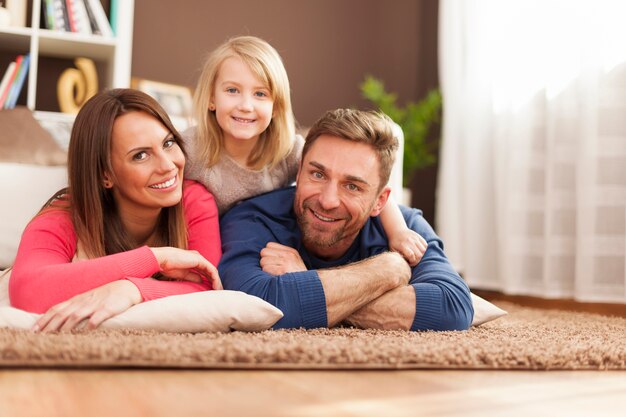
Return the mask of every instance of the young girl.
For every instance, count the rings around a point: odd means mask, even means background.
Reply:
[[[155,100],[137,90],[119,89],[98,94],[89,100],[78,113],[71,134],[68,157],[68,175],[69,187],[56,193],[26,228],[22,236],[9,284],[10,301],[14,307],[43,314],[35,326],[35,331],[71,330],[86,318],[91,328],[137,303],[170,295],[222,288],[215,265],[221,257],[217,210],[213,198],[202,185],[190,181],[183,184],[184,154],[179,136],[165,112]],[[158,280],[153,277],[165,277],[179,281]]]
[[[185,177],[200,181],[215,196],[220,216],[240,200],[252,197],[294,183],[298,169],[304,140],[300,135],[296,135],[290,97],[289,81],[281,58],[275,49],[263,40],[250,36],[241,36],[227,41],[211,53],[204,65],[194,96],[194,112],[198,125],[184,132],[183,136],[190,149]],[[388,204],[380,215],[390,242],[390,248],[401,253],[411,265],[417,264],[426,250],[426,243],[422,237],[406,227],[404,220],[396,204]]]

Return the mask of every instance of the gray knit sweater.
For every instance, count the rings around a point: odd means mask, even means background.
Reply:
[[[266,167],[260,170],[253,170],[240,165],[223,152],[217,164],[207,168],[205,161],[198,160],[196,148],[195,133],[194,126],[182,133],[187,155],[185,170],[185,178],[200,182],[208,189],[215,198],[220,216],[242,200],[280,188],[291,185],[295,180],[300,161],[304,141],[301,135],[295,135],[293,149],[284,159],[271,169]]]

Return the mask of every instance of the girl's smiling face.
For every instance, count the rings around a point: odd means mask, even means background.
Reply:
[[[268,86],[253,73],[245,62],[240,57],[231,57],[224,60],[220,66],[215,83],[214,96],[211,101],[210,110],[215,110],[217,121],[223,132],[225,142],[232,141],[257,141],[261,133],[267,129],[272,119],[274,101]]]

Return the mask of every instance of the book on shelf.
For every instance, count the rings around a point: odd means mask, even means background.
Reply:
[[[92,34],[91,26],[89,20],[85,6],[84,0],[66,0],[65,5],[68,11],[68,15],[70,22],[70,27],[72,32],[86,34]]]
[[[30,55],[29,54],[22,56],[22,58],[14,80],[3,107],[5,109],[11,109],[15,107],[18,99],[21,92],[29,69],[30,61]]]
[[[100,0],[42,0],[41,6],[42,12],[42,27],[52,30],[63,31],[86,34],[94,34],[109,37],[114,37],[110,24],[102,6]]]
[[[42,11],[41,15],[42,19],[41,27],[46,29],[53,30],[55,29],[55,18],[53,2],[52,0],[42,0],[41,3],[42,7]]]
[[[89,1],[85,0],[84,3],[86,13],[88,18],[92,33],[98,35],[102,35],[102,33],[99,27],[95,16],[94,13],[91,8],[90,3]]]
[[[109,37],[114,37],[111,25],[107,17],[101,2],[98,0],[83,0],[87,10],[90,11],[93,16],[99,31],[102,36]]]
[[[117,0],[111,0],[110,3],[110,8],[111,26],[113,34],[116,35],[117,33],[117,26],[118,18],[117,20],[118,12],[118,8],[119,8]]]
[[[78,32],[76,24],[76,22],[73,3],[72,0],[65,0],[64,5],[66,11],[67,19],[69,26],[71,32]]]
[[[47,6],[49,12],[51,12],[52,18],[52,26],[47,28],[51,30],[62,31],[70,31],[69,27],[66,23],[65,12],[65,7],[64,0],[44,0]]]
[[[9,76],[7,83],[5,87],[0,96],[0,109],[4,108],[6,102],[19,69],[19,67],[23,59],[24,55],[18,55],[15,61],[10,64],[8,70],[10,69]]]
[[[5,99],[11,84],[15,75],[16,62],[12,61],[8,66],[6,70],[0,83],[0,108],[2,110]]]

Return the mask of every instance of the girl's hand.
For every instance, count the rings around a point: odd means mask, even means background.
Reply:
[[[166,276],[175,279],[195,282],[199,283],[204,280],[208,281],[213,290],[222,290],[223,288],[218,272],[214,265],[205,258],[199,252],[192,250],[187,250],[170,247],[161,247],[157,248],[151,248],[161,268],[161,272]]]
[[[281,275],[287,273],[293,272],[308,271],[298,252],[296,249],[273,242],[269,242],[266,246],[260,253],[261,257],[260,264],[264,272],[274,275]]]
[[[407,228],[402,232],[395,234],[393,238],[390,238],[389,245],[390,250],[400,253],[412,267],[418,264],[422,258],[426,250],[428,245],[424,238],[413,230]]]
[[[66,301],[52,307],[40,317],[33,328],[34,331],[48,332],[53,331],[69,331],[76,328],[83,320],[88,320],[86,326],[89,330],[97,327],[104,321],[125,311],[132,306],[141,302],[142,298],[138,289],[132,282],[125,280],[118,280],[78,295]]]

